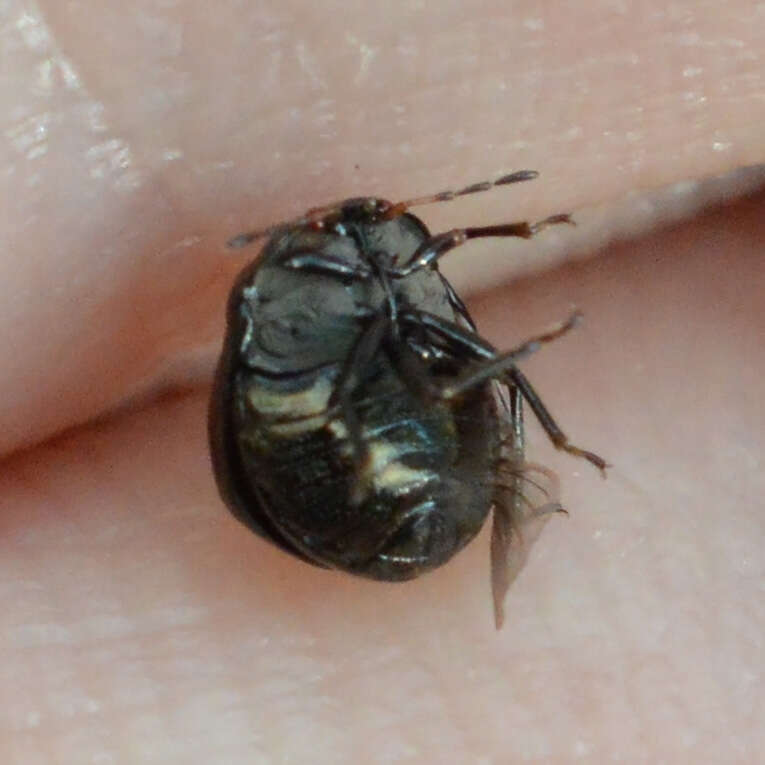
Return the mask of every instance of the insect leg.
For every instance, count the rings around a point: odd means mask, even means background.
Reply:
[[[352,264],[345,260],[328,254],[309,250],[304,252],[297,252],[282,263],[285,267],[295,270],[301,270],[315,272],[350,280],[357,279],[368,279],[371,275],[371,271],[363,264]]]
[[[235,249],[242,248],[261,238],[272,235],[278,231],[296,227],[308,226],[316,230],[326,229],[332,221],[349,214],[372,222],[382,220],[391,220],[402,215],[411,207],[439,202],[450,201],[459,197],[489,190],[494,187],[532,180],[538,177],[538,171],[522,170],[501,177],[496,180],[476,183],[458,190],[450,190],[393,203],[381,199],[363,198],[340,201],[317,207],[311,208],[301,216],[261,228],[241,233],[228,240],[227,247]]]
[[[390,319],[386,314],[379,314],[364,331],[347,358],[328,403],[328,410],[340,410],[353,452],[353,456],[356,467],[356,483],[351,489],[351,502],[358,505],[362,502],[368,490],[370,453],[363,436],[362,428],[353,406],[352,395],[361,382],[366,371],[376,355],[386,335],[390,329]]]
[[[438,357],[438,351],[429,347],[428,342],[419,342],[414,338],[408,337],[406,341],[402,342],[394,340],[386,344],[387,355],[398,374],[400,378],[414,395],[428,400],[439,399],[441,388],[433,383],[428,359],[433,360]]]
[[[457,229],[435,235],[421,244],[412,256],[408,264],[402,267],[387,269],[392,278],[404,278],[421,269],[431,266],[447,253],[471,239],[493,237],[516,237],[529,239],[548,226],[574,223],[568,214],[557,214],[532,224],[525,221],[498,225]]]
[[[442,389],[442,396],[446,399],[452,399],[490,379],[498,379],[515,366],[516,362],[523,359],[540,349],[542,345],[556,339],[569,331],[579,323],[582,314],[575,312],[568,319],[552,329],[529,339],[515,348],[500,354],[496,354],[459,376],[452,382]]]
[[[419,310],[407,309],[400,314],[400,320],[414,327],[422,327],[431,331],[446,343],[452,351],[453,355],[475,360],[494,359],[498,351],[491,344],[476,333],[440,316]]]
[[[458,376],[455,381],[440,389],[440,396],[448,400],[490,379],[504,378],[511,386],[516,386],[527,401],[550,439],[557,448],[579,457],[586,459],[594,465],[605,475],[606,461],[596,454],[573,445],[555,421],[528,380],[515,365],[517,361],[539,349],[541,345],[563,335],[578,323],[581,314],[573,313],[569,319],[547,332],[530,339],[508,352],[498,354],[492,345],[476,334],[438,316],[418,311],[401,315],[403,319],[423,324],[449,344],[454,352],[485,362],[464,375]]]
[[[368,258],[371,269],[377,277],[385,294],[391,331],[394,337],[398,339],[398,306],[390,278],[386,270],[381,264],[378,253],[372,253]]]
[[[441,388],[439,397],[447,400],[452,399],[490,379],[498,379],[518,361],[538,350],[542,344],[552,341],[572,329],[578,322],[581,315],[576,311],[567,320],[551,330],[531,338],[515,348],[500,354],[487,342],[477,334],[454,323],[432,314],[412,311],[413,316],[419,318],[423,325],[434,331],[447,341],[453,349],[482,362],[469,369],[465,374],[456,376],[452,382]],[[404,318],[410,317],[408,312]]]
[[[525,447],[525,435],[523,417],[523,398],[521,393],[516,386],[509,386],[509,412],[512,425],[512,431],[510,435],[512,452],[523,458]]]
[[[445,276],[439,270],[438,274],[446,291],[449,304],[458,316],[460,316],[475,333],[477,328],[467,308],[464,303]]]
[[[584,458],[597,467],[605,478],[605,470],[608,464],[603,458],[592,452],[580,448],[570,443],[566,435],[557,424],[552,416],[531,384],[519,369],[513,368],[507,371],[508,376],[518,388],[536,416],[549,438],[558,449],[565,451],[575,456]]]

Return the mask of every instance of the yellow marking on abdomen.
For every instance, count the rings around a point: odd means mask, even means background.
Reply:
[[[311,387],[295,392],[281,392],[267,389],[261,386],[254,386],[247,392],[247,401],[251,409],[263,418],[265,426],[275,434],[287,437],[318,429],[327,423],[327,408],[333,387],[331,380],[320,376]]]
[[[387,441],[379,441],[368,443],[369,455],[368,466],[365,470],[376,490],[394,493],[413,490],[419,488],[436,477],[432,471],[408,467],[398,460],[402,452],[401,446]]]

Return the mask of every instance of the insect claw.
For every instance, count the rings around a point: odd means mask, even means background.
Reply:
[[[534,235],[546,228],[553,225],[566,224],[575,226],[576,224],[569,214],[556,214],[535,223],[529,227],[531,235]]]

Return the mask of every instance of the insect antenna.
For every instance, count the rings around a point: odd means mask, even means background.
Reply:
[[[227,240],[226,245],[228,249],[240,249],[245,247],[257,240],[271,235],[278,230],[290,225],[289,222],[281,222],[264,228],[241,233]]]
[[[530,170],[521,170],[501,177],[493,181],[486,181],[473,184],[457,190],[448,190],[429,195],[417,197],[395,203],[385,212],[385,218],[394,218],[402,214],[412,207],[442,202],[451,201],[459,197],[487,191],[495,187],[536,179],[539,175],[538,171]]]
[[[312,208],[300,216],[273,224],[263,228],[241,233],[228,240],[226,244],[229,249],[239,249],[247,246],[257,240],[271,235],[278,231],[310,224],[314,224],[319,228],[323,227],[323,220],[328,216],[339,213],[342,209],[344,202],[336,202],[323,206]]]
[[[476,183],[457,190],[447,190],[435,194],[417,197],[395,203],[385,203],[379,209],[380,218],[388,220],[398,217],[412,207],[453,200],[459,197],[487,191],[495,187],[532,180],[538,177],[538,171],[530,170],[521,170],[501,177],[495,180]],[[268,236],[284,228],[314,224],[321,228],[323,219],[338,213],[343,209],[344,201],[310,209],[304,215],[259,229],[256,229],[238,234],[227,241],[227,248],[239,249],[247,246],[257,240]]]

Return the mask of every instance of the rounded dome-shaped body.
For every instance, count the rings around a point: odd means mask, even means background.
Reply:
[[[559,510],[556,476],[544,467],[524,461],[523,400],[527,402],[555,446],[590,462],[605,473],[604,458],[571,444],[516,363],[544,344],[566,333],[578,322],[579,314],[501,354],[479,335],[459,296],[437,270],[439,258],[469,240],[485,237],[531,237],[550,226],[571,224],[570,216],[559,213],[532,224],[526,221],[456,229],[432,236],[422,222],[406,211],[416,205],[439,202],[536,177],[536,172],[523,170],[494,180],[393,204],[378,198],[358,198],[311,210],[296,220],[234,237],[229,244],[239,248],[265,235],[270,236],[259,258],[242,271],[230,294],[226,337],[210,404],[209,433],[214,470],[220,493],[234,514],[254,531],[294,555],[315,564],[381,580],[407,580],[443,564],[478,533],[492,507],[491,573],[496,626],[502,626],[504,594],[526,560],[529,546],[551,514]]]
[[[450,401],[436,398],[427,392],[454,379],[470,363],[415,318],[421,313],[466,327],[469,321],[459,300],[433,264],[404,273],[414,254],[431,238],[422,221],[407,213],[385,221],[358,213],[364,200],[352,200],[330,227],[288,226],[274,232],[258,259],[243,270],[230,295],[226,338],[211,404],[210,432],[216,480],[231,511],[253,530],[288,551],[314,563],[377,579],[406,580],[443,564],[480,531],[493,502],[493,471],[501,441],[492,381],[486,381]]]

